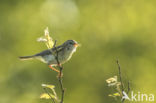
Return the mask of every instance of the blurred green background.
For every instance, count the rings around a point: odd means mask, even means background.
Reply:
[[[17,56],[22,56],[34,54],[46,49],[47,49],[44,43],[40,43],[36,41],[37,38],[43,36],[45,27],[49,27],[50,35],[58,41],[58,45],[69,39],[73,39],[79,42],[81,45],[68,63],[64,64],[64,87],[66,88],[65,99],[65,103],[115,103],[120,101],[115,101],[112,97],[108,97],[109,94],[115,92],[115,91],[108,87],[105,81],[108,78],[118,74],[116,60],[118,57],[122,70],[122,74],[124,82],[127,83],[129,79],[131,83],[131,90],[138,92],[149,94],[156,94],[155,82],[156,74],[156,5],[156,0],[0,0],[0,75],[0,103],[50,103],[50,101],[39,99],[40,94],[44,92],[41,86],[42,83],[53,84],[56,86],[56,91],[60,97],[60,92],[58,82],[56,78],[56,73],[49,69],[47,65],[36,60],[26,61],[20,61]]]

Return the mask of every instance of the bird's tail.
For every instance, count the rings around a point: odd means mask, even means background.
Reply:
[[[36,56],[32,55],[34,56],[22,56],[18,58],[21,60],[29,60],[34,58]]]

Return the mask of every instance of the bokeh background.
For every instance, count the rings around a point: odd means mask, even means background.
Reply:
[[[66,88],[65,99],[65,103],[116,103],[121,101],[116,101],[111,97],[107,96],[115,91],[112,88],[108,87],[105,80],[118,74],[116,59],[119,59],[122,71],[123,80],[126,84],[130,79],[131,89],[136,93],[156,94],[156,80],[155,82],[156,74],[156,5],[156,0],[0,0],[0,103],[50,103],[50,101],[39,99],[40,94],[44,92],[41,86],[42,83],[53,84],[56,86],[56,91],[60,97],[60,92],[58,82],[56,77],[56,73],[49,69],[47,65],[36,60],[26,61],[20,61],[17,56],[22,56],[34,54],[46,49],[47,49],[44,43],[40,43],[36,41],[37,38],[43,36],[45,27],[49,27],[50,35],[57,40],[58,45],[69,39],[73,39],[79,42],[81,45],[68,63],[64,64],[64,87]]]

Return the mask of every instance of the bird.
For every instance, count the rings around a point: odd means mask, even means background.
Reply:
[[[68,40],[63,43],[63,44],[53,48],[46,50],[43,51],[39,53],[29,56],[20,56],[19,59],[22,60],[26,60],[35,59],[39,60],[44,63],[48,64],[49,67],[53,70],[57,72],[61,72],[53,67],[60,65],[61,65],[65,63],[70,60],[74,52],[76,52],[76,50],[79,45],[75,40]]]

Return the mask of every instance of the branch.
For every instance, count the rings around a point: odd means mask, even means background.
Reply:
[[[56,47],[57,46],[55,46],[57,41],[55,40],[54,46],[52,47],[56,50],[56,54],[55,58],[56,58],[59,70],[60,70],[58,78],[61,90],[62,94],[61,96],[61,100],[60,103],[63,103],[64,99],[64,94],[65,90],[63,84],[63,80],[62,79],[63,75],[62,71],[63,73],[63,68],[60,63],[58,58],[59,54],[58,56],[58,51]]]
[[[121,70],[120,65],[118,60],[116,61],[117,63],[119,72],[119,76],[121,84],[121,90],[124,91],[124,87],[122,79]]]
[[[123,93],[124,89],[124,85],[122,80],[121,69],[120,65],[118,60],[115,62],[117,62],[119,73],[120,82],[121,84],[122,96],[124,96]],[[128,81],[127,94],[129,93],[130,89],[130,81]],[[122,103],[124,103],[125,99],[124,100],[123,98]]]
[[[130,89],[130,81],[128,81],[128,86],[127,95],[129,93]]]
[[[124,87],[122,79],[121,70],[121,69],[118,59],[116,62],[118,66],[119,73],[119,77],[121,85],[122,97],[124,96],[123,91],[124,91]],[[120,102],[124,103],[124,100],[126,99],[124,99]]]

